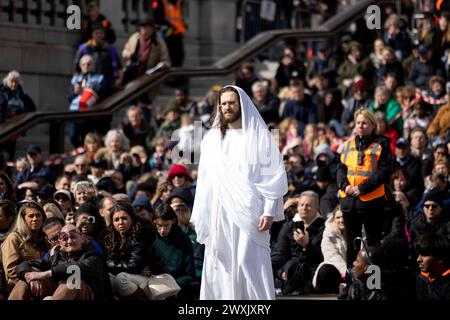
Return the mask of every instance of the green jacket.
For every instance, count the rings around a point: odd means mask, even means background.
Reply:
[[[171,231],[167,237],[162,237],[158,235],[152,246],[155,261],[158,266],[159,267],[150,269],[160,273],[170,273],[175,279],[178,284],[182,288],[188,286],[195,278],[195,270],[194,265],[193,250],[190,238],[177,226],[173,225]]]
[[[392,99],[388,101],[387,105],[384,107],[385,108],[376,106],[376,101],[374,100],[370,106],[369,109],[373,112],[381,111],[386,114],[386,117],[388,122],[392,128],[394,128],[401,136],[403,133],[403,119],[401,113],[401,107],[399,103],[393,98]]]

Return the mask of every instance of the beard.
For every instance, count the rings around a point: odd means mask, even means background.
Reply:
[[[219,109],[221,117],[220,118],[221,125],[226,126],[228,126],[228,124],[232,123],[240,119],[241,117],[241,112],[240,108],[237,112],[230,111],[231,115],[231,117],[227,118],[225,116],[221,109]]]

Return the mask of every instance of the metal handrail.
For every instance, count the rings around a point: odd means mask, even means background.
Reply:
[[[150,75],[145,75],[131,82],[122,90],[105,99],[96,105],[94,110],[83,112],[36,112],[17,115],[0,125],[0,143],[36,125],[43,123],[88,120],[98,117],[109,116],[162,82],[168,77],[177,76],[199,77],[227,75],[234,71],[241,63],[254,57],[277,42],[289,38],[296,38],[304,41],[308,40],[313,41],[334,36],[344,29],[353,21],[364,14],[368,6],[383,1],[381,0],[361,0],[344,11],[329,19],[318,28],[314,30],[306,29],[295,30],[287,29],[274,30],[261,33],[233,52],[222,58],[211,66],[203,66],[187,68],[173,68],[165,72],[161,71]],[[52,138],[52,131],[49,136]]]

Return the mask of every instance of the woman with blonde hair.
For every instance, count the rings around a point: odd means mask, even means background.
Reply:
[[[63,220],[65,220],[65,218],[62,212],[58,206],[54,203],[50,202],[47,202],[43,207],[44,212],[47,219],[51,217],[55,217],[60,218]]]
[[[314,156],[314,148],[316,147],[317,143],[318,134],[317,125],[312,123],[305,125],[303,144],[303,155],[309,159],[312,159]]]
[[[4,241],[2,245],[2,260],[8,287],[10,291],[19,280],[16,270],[16,268],[22,261],[35,260],[40,259],[48,248],[41,227],[46,218],[44,211],[38,203],[30,200],[20,202],[21,206],[19,210],[16,222],[11,232]]]
[[[356,111],[354,115],[355,123],[355,136],[344,142],[339,165],[336,173],[341,209],[343,213],[346,227],[347,253],[347,266],[351,267],[356,258],[357,253],[352,244],[355,238],[362,236],[362,226],[364,225],[367,241],[369,246],[377,245],[382,239],[385,199],[385,184],[389,182],[393,166],[393,161],[391,156],[389,138],[376,134],[377,121],[373,113],[364,107]]]
[[[88,132],[90,133],[87,133],[84,139],[84,144],[83,146],[85,151],[87,155],[87,158],[89,162],[93,161],[96,153],[102,146],[102,142],[101,137],[97,134],[92,132]]]
[[[322,238],[321,249],[324,259],[324,260],[318,267],[313,278],[313,285],[318,292],[323,293],[337,293],[339,290],[339,284],[346,276],[347,269],[346,260],[346,254],[347,246],[344,234],[345,232],[345,228],[343,214],[339,205],[329,214],[325,223],[325,227]]]

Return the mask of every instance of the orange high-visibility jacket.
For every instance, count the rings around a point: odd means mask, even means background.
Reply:
[[[358,186],[364,183],[371,177],[377,174],[377,165],[381,154],[382,148],[380,144],[376,142],[373,142],[363,151],[364,157],[362,165],[358,165],[358,152],[355,144],[355,140],[354,138],[345,142],[343,151],[340,157],[340,161],[347,167],[347,180],[351,186]],[[359,199],[362,201],[369,201],[385,195],[384,183],[374,190],[368,193],[359,195]],[[339,196],[342,198],[346,197],[345,190],[339,190]]]
[[[175,6],[170,2],[166,0],[162,0],[164,7],[164,13],[165,17],[170,24],[175,27],[173,34],[184,34],[186,31],[186,27],[183,21],[182,10],[181,1],[177,1]]]

